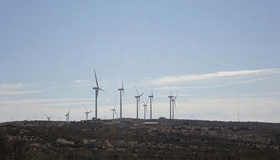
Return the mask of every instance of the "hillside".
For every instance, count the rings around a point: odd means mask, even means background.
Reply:
[[[94,159],[255,159],[277,159],[280,155],[279,147],[280,143],[280,124],[276,123],[242,122],[224,122],[210,121],[188,120],[172,120],[162,119],[149,121],[130,119],[123,119],[122,121],[116,120],[104,120],[73,122],[51,121],[24,121],[1,123],[0,126],[0,159]]]

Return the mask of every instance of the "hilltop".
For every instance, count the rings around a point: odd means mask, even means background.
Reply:
[[[0,159],[242,159],[277,159],[280,155],[279,147],[280,143],[280,123],[242,122],[230,122],[212,121],[190,120],[171,120],[167,119],[149,120],[123,119],[122,121],[118,120],[102,120],[73,122],[51,121],[23,121],[0,123],[0,137],[1,150]]]

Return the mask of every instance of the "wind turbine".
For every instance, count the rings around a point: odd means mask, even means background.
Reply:
[[[150,98],[150,119],[152,119],[152,100],[154,104],[153,91],[151,96],[147,96]]]
[[[172,97],[171,87],[170,90],[171,95],[167,97],[170,98],[170,119],[172,119],[172,101],[174,97],[173,95]]]
[[[143,104],[144,108],[144,119],[146,119],[146,112],[148,115],[147,107],[148,99],[146,103],[143,101],[144,105]]]
[[[25,117],[30,121],[32,121],[36,120],[37,116],[35,118],[31,120],[29,117]]]
[[[70,109],[68,112],[67,111],[65,117],[66,115],[66,121],[69,121],[69,117]]]
[[[117,89],[120,91],[120,119],[122,119],[122,92],[124,95],[123,78],[122,78],[122,88]],[[114,112],[113,113],[114,114]],[[115,109],[114,109],[115,110]],[[114,117],[114,116],[113,117]],[[113,118],[114,119],[114,118]]]
[[[118,116],[116,110],[115,111],[116,107],[116,101],[115,104],[114,109],[111,109],[111,110],[113,113],[113,121],[114,119],[114,115],[115,113],[117,117]]]
[[[88,111],[85,105],[84,106],[86,110],[85,115],[86,113],[86,120],[88,120],[88,114],[92,112],[93,111]]]
[[[47,118],[48,122],[49,120],[50,122],[51,116],[49,116],[44,113],[43,113]]]
[[[96,74],[95,69],[94,70],[95,77],[96,83],[96,87],[93,87],[93,88],[95,91],[95,117],[97,120],[97,99],[99,90],[103,91],[104,93],[105,91],[99,87]]]
[[[176,99],[178,95],[178,92],[177,95],[171,100],[172,102],[172,110],[173,116],[172,114],[172,119],[174,119],[174,107],[176,110]]]
[[[136,105],[137,103],[136,107],[137,105],[136,111],[137,109],[137,120],[138,118],[138,103],[140,106],[140,97],[145,93],[143,92],[140,96],[139,94],[136,87],[135,86],[136,93],[137,91],[137,96],[135,96],[136,100]]]

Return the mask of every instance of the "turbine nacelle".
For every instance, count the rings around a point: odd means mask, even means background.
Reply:
[[[144,92],[140,95],[135,96],[135,98],[140,98],[144,93]]]
[[[98,90],[99,91],[100,90],[104,92],[106,92],[104,90],[99,87],[93,87],[93,90]]]

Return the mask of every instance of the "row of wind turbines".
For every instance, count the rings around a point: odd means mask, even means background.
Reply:
[[[70,109],[67,113],[66,111],[65,118],[66,116],[66,121],[69,121],[70,113]],[[86,110],[85,115],[86,113],[86,120],[88,120],[88,114],[92,112],[93,111],[88,111],[86,106],[84,106]],[[43,113],[46,117],[49,122],[52,116],[49,116],[43,112]],[[25,117],[30,121],[32,121],[29,117]],[[34,121],[37,117],[33,119]]]
[[[154,101],[154,98],[153,91],[150,96],[148,96],[149,99],[145,103],[143,100],[144,114],[144,118],[145,120],[148,116],[148,110],[147,105],[148,107],[148,103],[150,100],[150,119],[154,118],[152,117]],[[97,119],[98,112],[97,102],[99,91],[100,90],[104,92],[106,92],[104,90],[99,87],[96,73],[94,68],[95,82],[96,80],[96,87],[93,87],[93,90],[95,90],[95,117],[93,118]],[[171,95],[167,97],[170,99],[170,119],[174,119],[174,109],[176,109],[176,101],[178,94],[177,92],[176,96],[173,96],[170,88],[170,93]],[[135,86],[135,90],[137,94],[135,97],[136,99],[136,117],[138,120],[139,116],[139,113],[140,99],[144,92],[140,94],[139,93],[136,87]],[[124,95],[124,91],[123,80],[122,81],[122,87],[117,90],[120,91],[120,109],[119,118],[122,119],[122,96]],[[115,118],[115,114],[117,117],[118,115],[116,111],[116,101],[113,109],[111,109],[111,110],[113,114],[113,119]],[[85,112],[86,116],[86,120],[88,120],[88,115],[93,111],[88,111],[86,106],[84,106],[86,111]],[[70,111],[70,110],[65,114],[66,120],[67,121],[69,121]],[[50,121],[51,117],[44,113],[43,113],[47,118],[48,121]],[[27,117],[29,121],[31,119]]]
[[[148,117],[148,111],[147,106],[148,102],[150,99],[150,119],[152,119],[153,107],[154,102],[154,98],[153,91],[152,93],[149,97],[149,99],[145,104],[145,102],[143,102],[144,110],[144,119],[146,119],[146,113]],[[178,94],[177,92],[176,96],[174,96],[172,95],[171,88],[170,91],[171,95],[167,97],[170,99],[170,119],[174,119],[174,109],[176,109],[176,101]],[[93,90],[95,90],[95,119],[97,119],[97,101],[99,90],[105,92],[104,90],[99,87],[96,73],[94,68],[95,79],[96,83],[96,87],[93,87]],[[135,96],[136,100],[136,117],[138,120],[140,101],[140,99],[144,92],[139,95],[137,88],[135,86],[135,88],[137,95]],[[122,87],[118,89],[120,92],[120,117],[118,118],[122,119],[122,97],[124,93],[123,79],[122,82]],[[111,110],[113,114],[113,120],[115,113],[117,116],[116,108],[116,104],[115,102],[115,107],[112,109]]]

